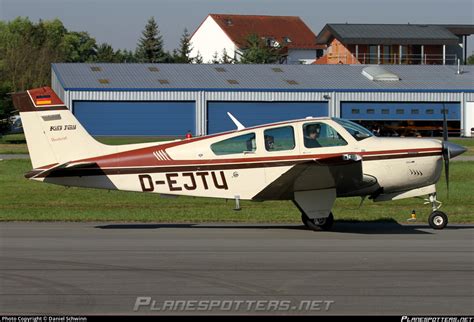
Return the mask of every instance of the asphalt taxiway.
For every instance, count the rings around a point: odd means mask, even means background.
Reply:
[[[438,232],[423,224],[399,225],[395,223],[337,223],[333,232],[311,232],[298,225],[185,224],[117,223],[0,223],[0,313],[7,314],[187,314],[206,313],[230,314],[236,308],[220,307],[211,311],[196,311],[196,304],[214,300],[239,301],[286,301],[296,305],[302,301],[318,301],[331,306],[293,311],[294,307],[278,308],[264,306],[242,306],[235,311],[241,313],[286,314],[329,314],[474,315],[474,225],[452,225]],[[165,301],[192,301],[187,311],[180,310],[157,311]],[[138,297],[142,304],[135,312]]]

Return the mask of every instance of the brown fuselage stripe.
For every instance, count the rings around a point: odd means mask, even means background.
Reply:
[[[179,172],[207,171],[228,170],[249,169],[254,168],[273,167],[290,166],[313,161],[325,165],[340,165],[350,163],[353,161],[343,161],[338,158],[331,158],[331,160],[325,159],[316,160],[312,159],[271,162],[246,163],[226,164],[193,165],[185,166],[166,166],[144,167],[114,168],[81,168],[59,169],[46,174],[44,176],[40,175],[41,171],[33,170],[27,173],[25,177],[30,178],[36,176],[37,178],[46,177],[74,177],[87,176],[110,175],[122,175],[131,174],[154,173]],[[441,155],[441,152],[433,152],[429,153],[403,154],[372,156],[364,156],[362,160],[367,161],[406,158],[414,158]]]
[[[366,161],[380,160],[391,159],[407,158],[420,157],[442,155],[442,153],[440,152],[432,152],[430,153],[415,153],[401,154],[387,155],[367,156],[363,156],[363,160]]]

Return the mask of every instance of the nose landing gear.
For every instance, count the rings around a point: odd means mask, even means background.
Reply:
[[[446,214],[443,212],[438,210],[441,208],[442,203],[436,199],[436,193],[433,193],[429,195],[429,199],[424,203],[427,204],[431,204],[433,212],[430,215],[428,219],[429,224],[431,228],[439,230],[445,228],[448,222],[448,218]]]

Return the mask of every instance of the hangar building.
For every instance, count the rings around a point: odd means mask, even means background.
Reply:
[[[234,125],[226,114],[230,112],[246,126],[310,116],[328,116],[341,117],[361,122],[400,122],[405,121],[432,124],[441,124],[445,111],[451,127],[457,128],[462,136],[472,137],[471,130],[474,126],[474,66],[462,66],[461,70],[451,65],[280,65],[144,64],[60,63],[52,65],[52,87],[90,133],[96,136],[182,136],[190,130],[196,136],[234,129]]]

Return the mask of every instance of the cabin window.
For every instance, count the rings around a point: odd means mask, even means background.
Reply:
[[[418,115],[419,114],[419,110],[417,109],[412,109],[411,112],[412,115]]]
[[[265,149],[268,151],[280,151],[291,150],[295,148],[294,130],[292,126],[287,126],[265,130],[264,133]]]
[[[303,125],[304,144],[306,148],[330,147],[335,146],[342,146],[347,145],[347,143],[339,134],[339,133],[330,126],[324,123],[307,123]]]
[[[360,110],[358,109],[352,109],[351,112],[353,114],[360,114]]]
[[[396,114],[400,114],[398,115],[404,114],[404,109],[396,109]]]
[[[382,114],[389,114],[389,109],[382,109]]]
[[[430,115],[434,114],[434,109],[427,109],[426,112],[426,114]]]
[[[237,154],[247,152],[253,152],[256,150],[256,146],[255,133],[247,133],[249,134],[242,135],[228,139],[215,143],[211,145],[211,149],[216,155],[220,155]]]
[[[367,114],[374,114],[375,112],[375,110],[373,109],[367,109]]]

